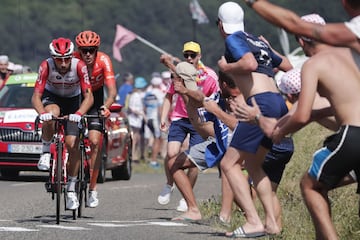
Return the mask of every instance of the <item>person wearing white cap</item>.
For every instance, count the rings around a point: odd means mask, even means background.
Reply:
[[[218,62],[219,69],[232,77],[247,101],[251,105],[250,97],[255,97],[264,115],[279,118],[287,113],[288,109],[283,98],[275,85],[273,69],[276,67],[284,71],[290,70],[293,67],[287,61],[283,61],[282,57],[275,54],[270,47],[270,46],[260,39],[244,31],[244,13],[240,5],[234,2],[225,2],[218,8],[218,19],[217,23],[219,31],[225,42],[225,53]],[[259,126],[245,122],[239,122],[235,131],[231,142],[220,165],[232,187],[236,200],[245,212],[246,222],[243,226],[238,227],[235,231],[226,233],[227,237],[257,237],[269,234],[278,234],[281,230],[276,221],[271,184],[269,179],[262,168],[262,164],[268,151],[272,146],[272,142],[270,138],[266,137]],[[257,194],[263,205],[265,213],[265,223],[264,225],[258,214],[249,192],[247,179],[241,170],[243,162],[253,181]]]
[[[0,55],[0,89],[1,89],[10,75],[11,73],[12,72],[8,70],[9,60],[8,56],[4,55]]]

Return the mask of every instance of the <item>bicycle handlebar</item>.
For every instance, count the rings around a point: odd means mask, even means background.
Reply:
[[[78,125],[79,129],[83,129],[82,125],[83,126],[85,126],[85,119],[91,119],[100,118],[103,122],[103,126],[104,124],[105,117],[104,116],[100,114],[100,112],[97,114],[86,114],[81,117],[81,120]],[[35,134],[38,135],[39,129],[39,125],[42,121],[43,122],[40,118],[40,115],[38,115],[35,120],[34,125],[35,123]],[[67,115],[59,117],[53,116],[52,117],[51,121],[61,121],[68,120],[68,115]],[[103,127],[104,129],[104,126]]]

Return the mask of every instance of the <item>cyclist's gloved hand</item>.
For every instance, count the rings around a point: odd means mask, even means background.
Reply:
[[[43,121],[48,121],[52,120],[52,114],[51,113],[47,113],[45,112],[40,115],[40,120]]]
[[[69,116],[69,120],[75,122],[80,122],[82,114],[79,112],[74,113],[76,114],[70,114]]]
[[[103,105],[103,106],[100,107],[101,113],[101,115],[105,117],[106,118],[110,116],[110,111],[107,107]]]

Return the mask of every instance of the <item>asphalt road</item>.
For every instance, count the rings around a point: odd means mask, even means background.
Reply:
[[[0,178],[0,236],[0,240],[39,239],[53,240],[60,239],[88,239],[106,240],[115,239],[151,239],[182,239],[224,239],[223,230],[214,228],[210,221],[206,220],[198,222],[173,222],[169,219],[180,214],[175,209],[181,196],[176,188],[172,196],[172,200],[167,206],[162,206],[157,203],[156,199],[164,184],[165,178],[162,174],[134,174],[129,181],[109,181],[98,185],[100,204],[96,209],[87,208],[83,209],[83,217],[73,221],[71,211],[62,211],[60,226],[55,223],[55,203],[49,194],[45,192],[44,183],[46,177],[40,173],[21,173],[19,178],[11,181]],[[199,175],[195,190],[198,202],[214,195],[218,195],[220,191],[220,181],[215,173],[207,173]]]

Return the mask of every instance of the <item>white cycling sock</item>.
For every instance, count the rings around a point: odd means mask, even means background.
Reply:
[[[42,146],[43,144],[42,148],[43,147],[42,149],[43,153],[50,153],[50,150],[51,140],[49,141],[45,141],[47,140],[42,139]]]
[[[67,191],[72,192],[76,191],[75,190],[75,187],[77,179],[77,177],[69,176],[68,178]]]

